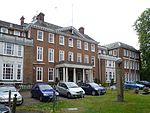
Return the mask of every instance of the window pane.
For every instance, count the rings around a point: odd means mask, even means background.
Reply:
[[[5,79],[9,80],[13,79],[13,64],[3,64],[3,79]]]

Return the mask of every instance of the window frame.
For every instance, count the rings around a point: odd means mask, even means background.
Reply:
[[[3,63],[3,68],[2,68],[2,80],[13,80],[14,79],[14,65],[9,63]],[[8,68],[7,65],[11,65]],[[7,72],[10,72],[10,73],[7,73]],[[7,76],[8,76],[8,79],[7,79]],[[8,75],[9,75],[9,76]]]
[[[43,61],[43,47],[37,46],[37,61]],[[40,50],[39,49],[41,49],[41,53],[40,53]],[[40,57],[42,57],[40,58]],[[41,55],[40,54],[41,54]]]
[[[22,66],[23,65],[19,64],[17,66],[17,73],[16,78],[17,80],[21,80],[22,78]],[[18,79],[18,76],[20,76],[20,79]],[[19,72],[20,70],[20,74]],[[21,75],[18,75],[19,74]]]
[[[18,36],[22,36],[21,35],[20,31],[16,30],[14,30],[14,35]]]
[[[43,41],[43,38],[44,32],[40,30],[37,30],[37,40],[39,41]],[[39,34],[40,33],[42,34]]]
[[[91,56],[91,61],[91,65],[92,63],[94,68],[95,67],[95,56]],[[93,60],[94,58],[94,61],[92,61]]]
[[[22,45],[18,45],[17,48],[17,55],[18,57],[22,57],[23,53],[23,50],[22,47],[23,49]]]
[[[81,40],[77,40],[77,47],[78,49],[82,49]]]
[[[48,36],[48,42],[50,43],[54,43],[54,34],[53,33],[49,33]],[[52,41],[51,42],[51,40],[52,40]]]
[[[59,45],[65,45],[65,41],[64,36],[60,35],[59,38]]]
[[[52,48],[48,48],[48,62],[54,62],[54,49]]]
[[[54,72],[54,68],[48,68],[48,81],[50,82],[54,81]],[[53,70],[51,71],[52,73],[52,77],[53,79],[50,80],[50,70]]]
[[[68,45],[69,47],[73,47],[73,38],[68,38]]]
[[[81,53],[77,53],[77,61],[78,63],[82,63],[82,54]]]
[[[43,80],[43,67],[36,67],[36,81],[39,82],[37,81],[42,82]],[[39,79],[38,81],[38,78],[41,78],[41,80]],[[39,72],[39,73],[38,74],[38,72]],[[41,75],[38,75],[39,74]]]
[[[91,51],[94,52],[95,52],[95,44],[91,44]]]
[[[72,61],[73,62],[74,61],[74,55],[73,52],[70,51],[68,52],[68,61]],[[72,56],[70,57],[70,56]],[[70,58],[71,58],[71,59]]]
[[[87,50],[88,52],[88,42],[84,42],[84,50]]]
[[[63,50],[59,50],[59,61],[64,61],[65,60],[64,55],[65,57],[65,54]],[[61,56],[62,54],[62,58],[61,60]]]
[[[5,42],[4,45],[3,54],[6,55],[14,56],[15,52],[15,45],[13,43],[9,43]],[[9,52],[10,52],[10,53],[9,54]]]
[[[89,62],[89,56],[88,55],[84,55],[84,63],[88,64]],[[87,63],[86,61],[87,58]]]

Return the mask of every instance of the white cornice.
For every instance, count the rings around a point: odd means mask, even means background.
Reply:
[[[71,35],[58,31],[60,30],[55,30],[48,28],[37,25],[31,24],[28,26],[28,29],[31,27],[42,30],[47,31],[53,33],[59,34],[65,36],[70,37],[81,40],[92,43],[97,44],[98,44],[98,42],[90,40],[86,38],[83,38],[83,35],[82,38],[80,37],[75,36]],[[81,34],[80,33],[80,35],[81,35]]]

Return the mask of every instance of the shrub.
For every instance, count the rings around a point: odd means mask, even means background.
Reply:
[[[143,90],[143,92],[148,93],[149,92],[149,88],[148,87],[144,87]]]
[[[138,94],[139,93],[139,89],[137,87],[134,91],[135,94]]]

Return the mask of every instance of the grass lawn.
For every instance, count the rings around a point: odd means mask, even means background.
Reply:
[[[62,99],[57,102],[55,113],[150,113],[150,94],[148,95],[144,95],[136,94],[135,95],[133,90],[129,90],[131,91],[124,91],[124,102],[116,102],[116,93],[114,90],[113,94],[111,91],[107,91],[107,94],[102,96],[86,96],[85,98],[73,99]],[[17,107],[17,111],[40,111],[43,113],[53,113],[52,110],[53,106],[52,102],[48,103],[36,104],[32,105],[20,106]],[[77,110],[68,110],[68,108],[77,108]]]

